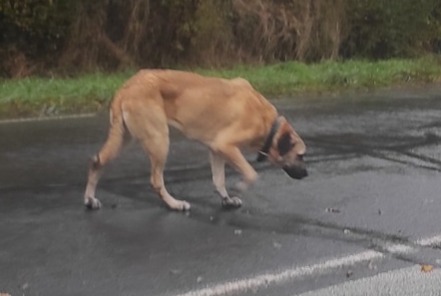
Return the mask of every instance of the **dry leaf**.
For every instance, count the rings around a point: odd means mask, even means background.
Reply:
[[[423,264],[425,265],[421,265],[421,271],[427,273],[433,271],[434,267],[431,265]]]

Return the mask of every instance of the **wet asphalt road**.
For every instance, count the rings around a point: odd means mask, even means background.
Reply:
[[[168,211],[149,188],[148,160],[135,142],[108,168],[99,185],[97,195],[104,206],[99,212],[86,211],[81,204],[86,178],[87,158],[95,153],[106,137],[107,118],[104,114],[89,118],[0,124],[0,291],[15,295],[176,295],[216,295],[229,290],[234,295],[294,295],[421,264],[439,266],[441,257],[440,243],[441,207],[441,88],[421,89],[411,91],[384,91],[377,93],[276,102],[280,112],[289,118],[308,146],[309,177],[298,182],[266,164],[254,164],[260,173],[259,182],[243,195],[243,208],[233,211],[223,211],[212,185],[206,148],[174,134],[166,174],[166,182],[171,193],[190,202],[193,208],[188,215]],[[230,171],[228,183],[233,185],[239,176]],[[338,258],[351,258],[355,260],[340,265]],[[361,254],[369,254],[365,261]]]

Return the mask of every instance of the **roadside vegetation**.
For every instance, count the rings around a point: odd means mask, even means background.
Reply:
[[[417,59],[395,59],[373,62],[358,60],[350,60],[341,62],[331,61],[309,64],[298,62],[287,62],[261,66],[242,65],[226,69],[194,69],[192,70],[205,75],[217,76],[231,78],[240,76],[249,80],[255,88],[270,98],[276,98],[280,96],[297,96],[307,93],[340,92],[347,90],[362,90],[402,85],[412,85],[424,83],[435,83],[441,81],[441,58],[433,55]],[[102,73],[86,74],[68,78],[56,78],[28,77],[20,79],[3,80],[0,86],[0,118],[5,118],[29,116],[44,116],[97,111],[107,108],[108,104],[117,88],[136,71],[126,71],[108,74]]]

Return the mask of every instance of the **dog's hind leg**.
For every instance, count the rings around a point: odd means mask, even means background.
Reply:
[[[225,162],[224,158],[220,155],[212,151],[209,152],[212,175],[212,180],[217,192],[220,196],[222,200],[222,207],[239,207],[242,205],[242,201],[237,197],[230,197],[225,187]]]
[[[95,197],[96,187],[102,173],[102,168],[116,157],[117,157],[123,146],[127,143],[130,138],[125,129],[122,118],[119,118],[111,124],[107,140],[99,152],[92,159],[89,167],[88,180],[84,196],[84,203],[87,208],[92,209],[99,209],[101,206],[101,202]]]
[[[181,211],[185,211],[190,210],[190,205],[187,201],[179,200],[175,199],[172,195],[170,195],[165,186],[164,179],[163,175],[167,157],[168,153],[169,144],[168,131],[167,134],[158,134],[155,138],[151,139],[146,139],[142,141],[143,148],[148,154],[150,159],[151,165],[151,173],[150,182],[153,189],[161,198],[168,206],[171,209]]]
[[[137,105],[127,106],[127,108],[133,108],[126,120],[127,127],[131,134],[139,140],[143,148],[149,157],[151,165],[151,173],[150,182],[153,189],[167,205],[171,209],[181,211],[185,211],[190,209],[190,204],[185,201],[175,199],[167,190],[165,186],[163,174],[167,158],[169,147],[169,130],[166,115],[163,109],[154,103],[147,105]]]

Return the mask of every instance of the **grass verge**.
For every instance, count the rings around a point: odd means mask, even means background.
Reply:
[[[297,62],[288,62],[264,66],[255,66],[241,65],[231,69],[216,70],[198,69],[194,71],[207,75],[229,78],[240,76],[247,79],[261,92],[270,97],[295,95],[306,93],[334,92],[352,89],[368,89],[392,86],[399,84],[432,83],[441,81],[441,58],[433,56],[416,59],[397,59],[375,62],[355,60],[342,62],[328,61],[309,65]],[[73,78],[49,78],[33,77],[22,79],[0,81],[0,118],[8,118],[34,116],[43,116],[97,111],[106,106],[111,99],[115,91],[134,71],[109,74],[100,73],[88,74]]]

